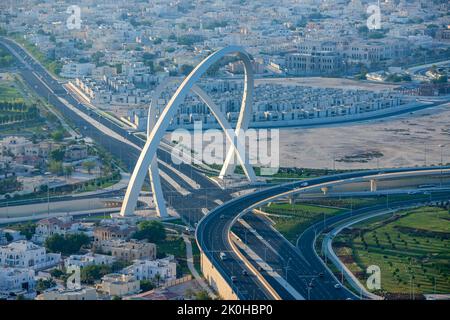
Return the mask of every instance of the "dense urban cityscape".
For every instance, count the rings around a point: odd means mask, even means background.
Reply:
[[[194,0],[104,0],[8,0],[0,2],[0,300],[446,300],[450,300],[450,39],[450,2],[443,0]],[[191,307],[188,301],[176,314],[206,316],[215,310]],[[252,308],[250,314],[272,314],[270,303]]]

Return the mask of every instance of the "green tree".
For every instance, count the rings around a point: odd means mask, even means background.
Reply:
[[[56,130],[58,131],[54,131],[51,135],[52,139],[56,141],[62,141],[64,137],[64,134],[62,130]]]
[[[165,240],[166,236],[166,232],[164,227],[162,223],[158,221],[144,221],[139,223],[138,227],[138,231],[134,232],[133,238],[140,240],[148,240],[146,241],[157,243]]]
[[[56,149],[51,152],[50,154],[50,158],[55,161],[59,161],[60,162],[64,160],[65,152],[66,151],[64,147],[63,147]]]
[[[57,161],[51,160],[48,165],[48,170],[52,173],[57,175],[61,175],[64,173],[63,166],[61,161]]]
[[[27,240],[30,240],[35,233],[36,225],[32,223],[24,223],[26,224],[21,224],[16,227],[16,228],[21,234],[25,236]]]
[[[58,234],[48,237],[45,242],[45,247],[51,252],[61,253],[63,255],[69,255],[77,253],[80,251],[81,247],[90,244],[90,238],[86,235],[82,233],[78,233],[74,234],[70,234],[63,236]]]
[[[42,292],[55,286],[56,284],[54,280],[52,279],[39,279],[36,284],[36,291],[41,292]]]
[[[80,277],[82,282],[88,284],[93,284],[98,280],[99,280],[105,275],[112,272],[112,271],[111,267],[104,265],[91,265],[82,268],[81,271]]]
[[[151,281],[147,280],[141,280],[140,282],[140,286],[141,290],[145,292],[145,291],[149,291],[153,289],[154,287],[154,286]]]
[[[196,292],[195,296],[196,300],[212,300],[207,291],[203,290]]]
[[[67,179],[68,178],[73,175],[74,170],[73,166],[65,166],[63,172],[64,170],[64,175]]]
[[[50,270],[50,275],[55,278],[61,278],[64,274],[65,276],[65,272],[59,269],[55,269],[57,268]]]
[[[180,68],[180,73],[183,75],[187,75],[193,70],[193,66],[185,64],[183,64]]]
[[[5,233],[5,237],[7,242],[9,242],[13,241],[13,235],[12,237],[10,233]]]
[[[88,174],[91,174],[92,169],[95,168],[96,164],[95,162],[91,161],[84,161],[82,164],[83,168],[88,171]]]

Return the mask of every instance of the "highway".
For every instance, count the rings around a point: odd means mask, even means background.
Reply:
[[[440,171],[442,168],[448,171],[449,167],[435,167],[433,168],[409,168],[372,170],[334,175],[280,185],[258,191],[232,200],[214,209],[199,222],[196,232],[197,242],[202,251],[219,270],[224,278],[236,292],[241,299],[251,299],[248,276],[242,274],[244,268],[232,251],[231,243],[227,235],[231,228],[236,218],[271,198],[291,192],[298,192],[325,184],[340,183],[344,181],[354,181],[354,179],[376,176],[380,177],[395,174],[406,175]],[[273,268],[280,269],[280,273],[287,269],[289,283],[296,285],[296,289],[304,298],[308,296],[308,285],[313,278],[313,290],[310,290],[310,299],[345,299],[355,297],[352,293],[344,288],[338,290],[333,287],[337,282],[332,274],[328,270],[322,271],[325,273],[323,279],[316,280],[319,271],[323,269],[306,254],[285,243],[286,240],[254,219],[252,223],[265,239],[271,239],[277,253],[282,257]],[[257,251],[260,256],[265,256],[261,251],[266,246],[262,243],[258,242],[247,233],[247,241],[253,242],[252,249]],[[233,259],[223,261],[220,257],[221,252],[229,253]],[[268,282],[274,284],[274,288],[279,286],[267,274],[263,273]],[[243,240],[246,235],[238,230],[238,236]],[[236,281],[231,281],[232,276],[236,277]],[[293,278],[291,283],[289,273]],[[289,270],[296,270],[290,274]]]
[[[349,221],[367,214],[380,211],[393,210],[404,207],[427,203],[422,199],[413,199],[409,200],[399,201],[389,203],[389,206],[382,204],[354,210],[328,218],[324,221],[320,221],[308,227],[300,236],[297,240],[297,246],[299,250],[307,259],[315,270],[319,270],[324,273],[327,269],[323,262],[317,255],[314,248],[317,236],[331,227],[348,220]],[[450,191],[442,194],[437,194],[433,197],[433,201],[450,200]]]
[[[14,54],[20,73],[28,85],[46,101],[53,105],[58,111],[76,127],[82,135],[91,138],[123,162],[131,172],[140,154],[140,150],[124,142],[111,137],[95,125],[64,104],[60,99],[61,98],[94,120],[118,134],[140,148],[146,142],[131,134],[125,129],[96,113],[75,98],[37,62],[24,50],[14,42],[0,36],[0,44]],[[174,165],[170,160],[172,155],[161,147],[158,151],[158,158],[167,163],[192,179],[203,188],[195,190],[185,183],[170,169],[160,166],[161,170],[192,192],[187,198],[182,195],[162,179],[162,184],[166,201],[171,206],[184,217],[187,222],[193,225],[203,217],[202,208],[210,209],[217,206],[216,201],[226,202],[231,199],[230,194],[236,190],[224,191],[193,167],[187,164]],[[249,277],[247,282],[240,282],[239,287],[243,286],[249,290],[241,289],[242,294],[252,299],[266,299],[270,297],[264,290],[256,279]],[[244,269],[237,258],[231,269],[236,263],[237,267],[236,273]]]
[[[228,238],[228,234],[234,219],[252,205],[283,192],[302,189],[303,181],[273,187],[234,199],[229,194],[235,190],[224,191],[191,166],[187,164],[175,165],[170,161],[171,157],[167,150],[160,148],[158,152],[158,158],[192,179],[202,187],[198,190],[194,189],[172,170],[160,165],[160,170],[176,181],[184,188],[190,191],[189,196],[184,196],[162,178],[164,194],[167,202],[189,222],[193,225],[202,218],[196,231],[197,241],[200,247],[242,299],[272,299],[270,295],[253,275],[243,275],[244,270],[250,274],[249,270],[232,251]],[[20,73],[29,86],[53,106],[78,129],[81,134],[91,138],[122,161],[130,171],[134,167],[144,141],[109,119],[95,112],[74,97],[38,63],[33,60],[19,45],[5,38],[0,38],[0,45],[7,45],[21,59],[17,59]],[[285,261],[284,266],[280,264],[280,270],[287,266],[288,277],[299,270],[306,276],[299,280],[298,291],[304,296],[305,279],[310,279],[315,269],[308,266],[307,262],[297,257],[290,259],[284,257],[299,255],[294,248],[281,246],[277,249]],[[327,275],[322,281],[312,284],[320,290],[310,290],[313,299],[343,299],[349,297],[346,290],[330,290],[327,286],[333,284],[331,275]],[[309,186],[346,179],[358,178],[366,175],[413,170],[430,170],[431,168],[402,169],[366,171],[326,177],[309,180]],[[270,238],[276,239],[279,235],[263,226],[260,221],[249,219],[250,224]],[[112,137],[97,127],[94,122],[98,122],[132,144]],[[94,121],[88,121],[59,99],[63,99]],[[213,210],[203,218],[202,208],[210,209],[217,206],[217,199],[226,203]],[[219,256],[221,252],[227,252],[229,258],[222,261]],[[257,251],[260,245],[253,239],[252,249]],[[295,268],[302,263],[308,272]],[[284,298],[290,299],[289,294],[280,290]],[[266,279],[273,283],[273,279],[265,274]],[[231,276],[236,276],[236,282],[231,282]]]
[[[73,96],[38,63],[29,54],[13,41],[0,36],[0,44],[15,55],[19,71],[26,82],[42,99],[49,102],[85,136],[89,137],[123,162],[129,171],[132,171],[138,158],[145,141],[130,133],[124,128],[92,110],[79,101]],[[159,165],[160,171],[175,181],[183,188],[190,192],[189,197],[182,194],[162,177],[162,185],[166,201],[178,212],[184,213],[188,222],[193,225],[203,216],[202,208],[214,208],[217,204],[213,201],[217,199],[224,202],[231,199],[230,193],[221,189],[204,175],[188,164],[175,165],[171,160],[171,154],[165,148],[159,148],[157,158],[196,182],[201,187],[198,191],[193,188],[172,170],[165,166]],[[132,143],[136,147],[112,137],[95,125],[95,121]],[[63,99],[94,121],[88,121],[59,99]]]

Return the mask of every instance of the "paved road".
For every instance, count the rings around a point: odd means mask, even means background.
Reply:
[[[402,208],[402,207],[424,203],[424,199],[411,199],[413,200],[398,201],[390,203],[388,207],[384,204],[359,209],[351,211],[338,215],[329,218],[324,221],[320,221],[307,228],[300,236],[297,242],[297,246],[299,250],[309,262],[315,271],[324,272],[328,275],[329,273],[325,267],[321,259],[316,255],[314,247],[316,236],[323,232],[325,230],[346,220],[352,220],[363,215],[381,210]],[[450,191],[446,194],[440,194],[432,197],[433,201],[450,200]],[[315,287],[312,292],[316,291]]]
[[[249,293],[252,289],[249,277],[242,274],[244,268],[233,253],[227,235],[235,218],[252,206],[271,197],[290,191],[299,190],[322,184],[355,179],[375,175],[383,176],[396,173],[421,172],[440,170],[437,166],[436,168],[411,168],[372,170],[358,172],[346,173],[276,186],[258,191],[232,200],[214,209],[199,222],[196,233],[199,246],[221,273],[231,286],[236,288],[236,292],[241,299],[253,299]],[[257,231],[263,232],[262,237],[268,239],[275,239],[276,252],[282,257],[278,265],[280,272],[287,270],[289,280],[289,270],[295,270],[292,275],[299,292],[306,298],[308,297],[307,288],[312,279],[317,277],[318,266],[311,263],[307,257],[282,241],[282,237],[277,236],[273,230],[269,230],[256,221],[250,221]],[[313,286],[318,290],[310,290],[311,299],[344,299],[354,296],[345,289],[340,290],[333,288],[336,282],[331,274],[327,272],[321,281],[313,280]],[[255,245],[251,246],[253,250],[264,256],[261,251],[264,246],[250,238]],[[233,259],[223,261],[220,257],[220,252],[229,253]],[[231,281],[232,276],[238,277],[236,282]],[[241,239],[245,237],[242,232],[238,234]],[[266,278],[271,283],[275,283],[270,279]]]
[[[60,112],[74,124],[84,136],[88,136],[104,147],[121,160],[131,170],[134,166],[139,156],[139,150],[122,141],[113,138],[79,115],[60,101],[58,97],[63,99],[90,117],[139,147],[143,147],[144,141],[131,134],[125,129],[101,115],[94,112],[71,96],[60,83],[51,77],[41,65],[37,63],[19,46],[8,39],[0,38],[0,44],[5,43],[25,61],[17,61],[20,72],[28,85],[32,88],[42,97],[57,108]],[[269,298],[268,294],[252,276],[243,276],[242,271],[246,269],[236,256],[230,252],[230,259],[222,262],[218,257],[220,251],[231,251],[224,231],[230,227],[231,218],[238,214],[254,201],[260,201],[275,193],[292,188],[297,188],[299,183],[293,183],[290,187],[279,186],[233,200],[225,205],[214,210],[202,222],[198,235],[198,241],[220,270],[227,276],[236,275],[239,280],[233,285],[240,296],[247,299],[262,299]],[[183,196],[169,184],[163,182],[163,188],[166,200],[192,225],[203,216],[202,208],[210,209],[217,206],[216,199],[224,202],[231,199],[230,192],[223,191],[203,175],[196,171],[190,165],[182,164],[177,166],[170,162],[170,155],[165,149],[158,149],[158,158],[179,170],[191,178],[203,188],[196,190],[191,188],[188,183],[181,181],[173,171],[163,167],[159,168],[191,192],[187,198]],[[330,177],[326,177],[314,182],[318,183],[329,181]],[[225,219],[217,218],[223,214]]]
[[[22,58],[15,61],[21,74],[29,86],[33,89],[45,100],[51,104],[77,127],[81,134],[89,137],[101,145],[125,164],[128,170],[132,171],[141,151],[126,143],[113,138],[85,119],[64,104],[57,98],[62,98],[82,112],[140,148],[144,145],[145,141],[131,134],[124,128],[95,112],[77,100],[38,63],[19,46],[11,40],[0,37],[0,45],[6,45]],[[190,191],[189,196],[184,196],[169,183],[162,178],[162,185],[166,201],[177,211],[184,214],[189,223],[193,225],[203,217],[202,208],[212,208],[218,205],[213,200],[227,201],[231,199],[230,192],[221,189],[201,173],[188,164],[175,165],[171,160],[171,154],[161,147],[158,151],[158,158],[172,167],[186,175],[200,185],[202,189],[196,190],[173,171],[165,166],[160,165],[159,169],[181,185],[185,189]]]
[[[76,126],[82,135],[89,137],[104,147],[123,162],[131,172],[141,152],[128,144],[111,137],[75,112],[57,98],[62,98],[92,118],[131,142],[140,147],[144,146],[144,141],[133,135],[129,134],[127,130],[96,113],[78,101],[66,91],[64,87],[49,75],[46,70],[13,41],[0,37],[0,45],[8,45],[21,59],[16,59],[21,75],[30,87],[51,104]],[[195,190],[175,176],[173,171],[160,165],[160,169],[183,185],[181,185],[192,192],[188,197],[184,197],[163,180],[162,184],[165,198],[169,205],[182,214],[187,222],[193,225],[203,217],[202,208],[210,209],[217,206],[217,199],[223,202],[231,200],[230,194],[236,190],[223,191],[206,177],[187,164],[174,165],[171,161],[171,155],[163,149],[158,149],[158,158],[187,175],[203,188]],[[247,288],[254,299],[266,299],[268,295],[256,279],[249,277],[247,286],[242,282],[237,285],[237,290],[244,292]],[[234,263],[240,265],[238,258],[230,267],[232,271]],[[243,270],[241,265],[238,271]]]

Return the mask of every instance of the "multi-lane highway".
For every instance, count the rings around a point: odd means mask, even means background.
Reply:
[[[123,162],[129,171],[133,169],[140,153],[140,148],[144,145],[145,141],[132,134],[125,128],[89,108],[75,97],[68,93],[61,83],[52,77],[41,64],[34,60],[21,46],[7,38],[0,37],[0,44],[15,55],[19,71],[26,82],[36,93],[51,104],[78,129],[81,134],[91,138]],[[186,214],[186,218],[193,224],[203,216],[202,209],[216,207],[216,200],[225,201],[231,199],[230,193],[222,190],[204,175],[187,163],[175,164],[171,161],[171,154],[168,150],[161,147],[158,151],[158,158],[162,161],[191,179],[201,187],[196,190],[167,166],[160,165],[159,169],[168,177],[175,181],[184,189],[190,192],[188,196],[179,192],[173,185],[162,178],[162,184],[166,200],[175,210]],[[101,125],[122,138],[120,140],[113,137],[107,130],[103,130],[96,123]],[[72,107],[67,106],[63,101],[67,101]],[[125,144],[124,140],[131,142]],[[80,116],[80,112],[86,116]],[[86,119],[87,115],[90,121]]]
[[[425,168],[410,168],[375,170],[347,173],[313,179],[306,181],[302,181],[276,186],[258,191],[232,200],[211,211],[208,215],[203,218],[198,225],[196,234],[198,243],[202,251],[221,273],[224,278],[242,299],[251,299],[252,297],[248,294],[251,290],[248,276],[243,273],[246,268],[242,264],[232,251],[232,247],[228,234],[233,224],[238,216],[278,196],[335,183],[375,177],[379,179],[385,177],[414,175],[416,174],[448,172],[449,167],[443,167]],[[338,289],[334,287],[337,283],[335,278],[323,265],[321,266],[315,256],[310,250],[305,253],[289,245],[273,230],[264,226],[256,219],[247,220],[261,233],[263,238],[272,240],[271,245],[275,246],[275,251],[279,257],[271,267],[281,273],[286,272],[290,284],[305,298],[309,296],[312,299],[345,299],[355,297],[352,293],[344,288]],[[257,238],[252,238],[251,232],[246,234],[238,230],[238,236],[246,241],[263,258],[267,253],[263,251],[266,245]],[[264,271],[263,275],[273,288],[279,287],[275,280]],[[233,259],[225,260],[221,259],[221,252],[229,253]],[[323,277],[317,276],[323,271]],[[295,270],[290,273],[289,270]]]
[[[226,202],[231,199],[230,193],[221,189],[188,164],[175,165],[170,161],[171,155],[166,149],[160,148],[158,152],[158,158],[196,182],[201,188],[195,189],[181,178],[177,173],[166,166],[160,166],[160,170],[176,181],[184,188],[190,191],[188,196],[183,195],[169,183],[162,181],[167,202],[188,221],[193,224],[203,217],[202,209],[210,209],[217,206],[217,200],[226,203],[210,212],[199,224],[196,233],[199,246],[233,288],[239,297],[245,299],[272,299],[271,295],[236,255],[232,249],[228,234],[236,217],[254,205],[285,192],[296,191],[321,184],[364,177],[368,175],[427,170],[432,168],[397,169],[391,170],[359,172],[313,179],[305,186],[303,181],[269,188]],[[95,112],[72,95],[21,47],[11,40],[0,38],[0,43],[16,55],[20,73],[30,87],[51,104],[77,127],[80,133],[91,138],[120,159],[130,170],[134,167],[144,141],[129,132],[121,126],[100,114]],[[328,273],[318,279],[317,274],[320,266],[307,254],[287,244],[283,238],[257,218],[247,216],[246,221],[265,238],[273,240],[272,245],[278,255],[277,259],[270,258],[273,252],[268,254],[268,260],[276,271],[281,274],[286,273],[290,284],[305,298],[320,299],[345,299],[352,295],[345,289],[337,290],[333,287],[336,281],[332,275]],[[281,296],[286,299],[294,298],[263,269],[262,275]],[[258,237],[250,235],[247,239],[248,246],[260,256],[264,255],[261,250],[265,250]],[[237,223],[236,233],[242,238],[243,227]],[[101,125],[120,137],[119,140],[95,123]],[[220,257],[222,251],[229,257],[223,261]],[[80,112],[86,115],[81,117]]]
[[[73,96],[19,45],[8,39],[0,37],[0,44],[13,53],[16,58],[16,63],[23,78],[30,87],[51,104],[77,127],[81,134],[91,138],[121,160],[129,170],[133,169],[140,153],[140,149],[145,142],[110,120],[93,111],[78,100]],[[163,149],[158,149],[158,158],[188,176],[202,187],[196,190],[184,182],[170,169],[160,166],[161,170],[192,192],[186,197],[182,195],[169,184],[162,181],[163,188],[166,201],[190,223],[194,225],[203,215],[202,209],[209,209],[217,206],[217,200],[224,202],[231,199],[230,191],[224,191],[202,174],[198,172],[188,164],[175,165],[170,161],[171,157],[170,153]],[[249,298],[264,299],[269,297],[255,278],[249,277],[248,286]],[[95,125],[96,121],[130,142],[139,147],[139,149],[112,137]],[[63,99],[94,121],[89,121],[64,103],[59,99]],[[241,282],[239,287],[245,283]],[[239,264],[237,259],[235,264]]]

